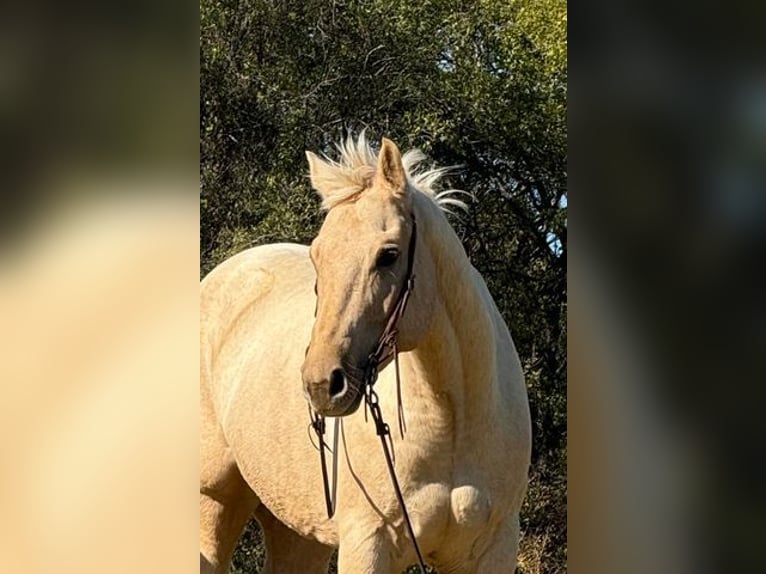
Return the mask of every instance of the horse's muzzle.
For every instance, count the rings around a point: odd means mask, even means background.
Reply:
[[[304,388],[306,397],[314,411],[324,416],[343,416],[353,413],[358,407],[361,402],[362,396],[360,385],[346,375],[342,369],[337,368],[332,371],[328,377],[324,377],[315,382],[304,373]]]

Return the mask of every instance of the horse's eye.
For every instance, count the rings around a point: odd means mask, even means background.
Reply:
[[[397,260],[399,256],[399,250],[396,248],[388,248],[381,251],[378,255],[376,262],[376,268],[384,268],[392,266]]]

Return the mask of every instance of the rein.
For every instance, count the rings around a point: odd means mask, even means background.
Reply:
[[[408,260],[405,280],[375,349],[369,356],[362,384],[365,404],[365,421],[368,409],[375,425],[376,432],[380,439],[392,484],[417,556],[421,572],[426,574],[426,567],[412,525],[395,471],[395,460],[393,452],[393,443],[389,426],[383,419],[378,396],[374,389],[381,365],[386,366],[393,357],[395,364],[397,404],[397,412],[400,436],[404,438],[406,426],[401,398],[401,386],[399,369],[397,339],[398,333],[397,325],[404,313],[414,285],[415,278],[413,270],[417,231],[416,221],[413,213],[412,218],[412,231],[408,251]],[[323,481],[323,485],[328,518],[332,518],[335,512],[335,497],[337,488],[338,430],[340,418],[335,418],[333,457],[333,477],[331,489],[327,469],[326,450],[330,450],[323,439],[326,428],[325,417],[316,413],[309,407],[311,426],[317,435]]]

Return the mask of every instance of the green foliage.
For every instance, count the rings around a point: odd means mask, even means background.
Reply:
[[[441,0],[414,3],[389,0],[357,1],[202,0],[200,7],[200,146],[202,275],[229,256],[251,245],[286,240],[308,243],[322,222],[317,199],[307,183],[304,149],[333,155],[333,144],[347,133],[365,128],[373,140],[386,134],[404,149],[419,147],[438,165],[461,165],[449,184],[475,194],[468,213],[452,222],[475,266],[485,278],[513,334],[525,368],[533,416],[534,448],[530,488],[522,516],[521,571],[552,573],[566,570],[566,225],[566,3],[562,0],[470,0],[459,5]],[[256,552],[252,526],[240,547],[235,564],[237,572],[250,572],[243,553]]]

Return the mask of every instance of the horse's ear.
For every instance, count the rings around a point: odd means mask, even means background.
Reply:
[[[395,195],[405,195],[407,187],[406,176],[400,152],[396,145],[389,139],[383,137],[381,148],[378,158],[376,174],[378,181],[386,184],[393,191]]]
[[[305,151],[309,166],[309,174],[312,187],[317,191],[321,198],[325,198],[326,192],[329,188],[329,183],[332,179],[334,175],[333,167],[327,162],[323,160],[318,156],[310,151]]]

